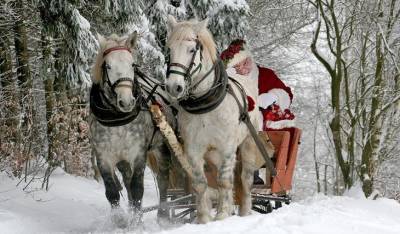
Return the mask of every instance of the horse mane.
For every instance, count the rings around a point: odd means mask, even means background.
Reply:
[[[102,67],[101,67],[104,61],[103,52],[107,49],[113,47],[120,46],[124,46],[128,36],[124,36],[120,37],[116,34],[112,34],[103,41],[100,41],[100,46],[97,54],[96,57],[94,65],[92,69],[92,81],[95,85],[96,84],[100,83],[102,80]]]
[[[180,43],[185,40],[192,39],[186,36],[192,31],[196,31],[195,27],[198,22],[197,20],[186,21],[180,22],[174,27],[171,33],[168,38],[167,45],[169,46]],[[210,60],[214,63],[217,59],[217,54],[216,45],[214,41],[213,36],[207,28],[203,28],[196,33],[199,41],[203,47],[204,54],[203,55],[206,59]]]

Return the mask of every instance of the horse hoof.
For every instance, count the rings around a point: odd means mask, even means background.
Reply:
[[[227,212],[220,212],[220,214],[219,212],[215,218],[215,220],[222,220],[230,216],[231,215]]]
[[[250,210],[246,211],[248,210],[244,211],[239,211],[239,216],[243,217],[246,216],[250,215],[251,213],[251,211]]]
[[[157,224],[158,222],[159,226],[164,227],[169,227],[171,224],[170,219],[169,221],[168,217],[157,217]]]
[[[206,214],[208,215],[199,215],[197,219],[197,223],[202,224],[204,224],[210,222],[212,220],[210,215]]]
[[[114,224],[119,228],[123,229],[128,227],[128,220],[127,220],[125,212],[120,208],[113,208],[111,211],[111,219],[113,223]]]

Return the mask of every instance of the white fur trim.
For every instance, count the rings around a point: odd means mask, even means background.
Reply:
[[[275,95],[277,98],[276,104],[280,107],[282,111],[289,108],[289,107],[291,103],[290,97],[288,93],[285,90],[277,88],[275,89],[271,89],[268,93]]]
[[[228,76],[233,77],[236,75],[237,75],[236,70],[236,69],[232,67],[228,67],[226,70],[226,71],[228,75]]]
[[[282,120],[278,121],[267,121],[266,125],[268,128],[275,129],[280,129],[284,128],[295,127],[296,125],[295,120]]]
[[[257,115],[258,129],[257,127],[258,131],[263,131],[263,116],[262,111],[258,111]]]
[[[234,56],[227,64],[227,68],[232,67],[233,67],[240,62],[249,57],[252,58],[252,56],[250,52],[249,51],[245,49],[246,50],[241,50],[237,53]]]
[[[258,99],[258,103],[259,107],[261,107],[265,109],[272,104],[278,100],[278,97],[275,95],[269,92],[268,93],[264,93],[260,95],[259,95]]]

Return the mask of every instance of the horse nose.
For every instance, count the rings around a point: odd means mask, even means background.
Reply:
[[[126,106],[124,101],[120,100],[119,102],[119,106],[123,108],[127,107]]]
[[[183,91],[183,87],[181,85],[177,85],[176,87],[176,91],[177,93],[181,93]]]
[[[119,99],[117,103],[118,106],[120,110],[124,112],[128,112],[132,110],[134,105],[135,100],[134,99],[130,100]]]
[[[175,97],[179,97],[183,92],[183,86],[179,84],[175,84],[173,85],[167,85],[167,93],[168,91],[171,95],[171,96]]]

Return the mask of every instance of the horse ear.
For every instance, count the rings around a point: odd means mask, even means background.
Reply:
[[[207,17],[206,19],[205,19],[201,21],[196,24],[196,31],[199,32],[207,28],[209,20]]]
[[[105,46],[106,42],[106,41],[105,37],[98,33],[97,34],[96,36],[100,46],[102,48]]]
[[[167,26],[170,32],[171,30],[172,32],[172,29],[176,26],[177,22],[177,21],[174,16],[170,15],[168,15]]]
[[[137,43],[138,35],[137,31],[134,31],[128,38],[126,42],[126,46],[131,49],[135,47]]]

